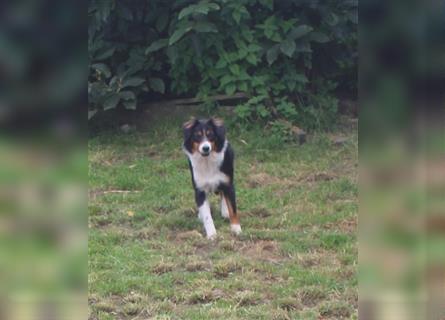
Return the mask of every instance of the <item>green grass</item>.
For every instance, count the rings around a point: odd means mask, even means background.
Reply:
[[[344,145],[334,145],[327,134],[313,134],[305,145],[283,144],[258,129],[244,130],[229,129],[229,138],[236,152],[236,187],[243,234],[238,237],[231,235],[228,222],[221,218],[217,197],[212,197],[212,210],[218,234],[216,241],[207,241],[197,217],[187,162],[180,148],[181,140],[180,122],[173,120],[169,123],[161,122],[148,131],[128,134],[102,134],[89,140],[89,293],[90,319],[357,319],[357,254],[356,233],[357,211],[357,136],[353,131],[334,132],[350,138]]]

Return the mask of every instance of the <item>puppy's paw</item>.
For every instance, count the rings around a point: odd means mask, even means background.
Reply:
[[[241,226],[238,224],[231,224],[230,227],[232,233],[236,235],[242,234],[241,233]]]
[[[216,231],[212,232],[209,232],[206,236],[208,240],[216,240],[217,236],[217,235]]]

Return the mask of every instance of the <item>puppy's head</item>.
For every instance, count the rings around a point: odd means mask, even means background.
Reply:
[[[225,140],[225,128],[222,120],[214,118],[209,119],[201,119],[203,120],[192,119],[183,125],[184,141],[184,146],[188,152],[192,153],[199,152],[202,156],[207,157],[213,152],[220,152],[223,148]]]

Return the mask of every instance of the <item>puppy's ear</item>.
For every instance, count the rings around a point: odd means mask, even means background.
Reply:
[[[188,141],[191,136],[192,131],[193,127],[197,124],[198,121],[195,118],[191,118],[190,120],[184,123],[182,128],[183,128],[184,141]]]
[[[223,142],[225,141],[226,130],[224,124],[223,120],[219,118],[212,118],[209,120],[213,126],[214,127],[216,136]]]

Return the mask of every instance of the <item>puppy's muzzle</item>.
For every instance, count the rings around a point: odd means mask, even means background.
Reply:
[[[212,150],[211,144],[207,141],[206,141],[202,143],[201,144],[199,147],[199,151],[202,156],[208,156]]]

